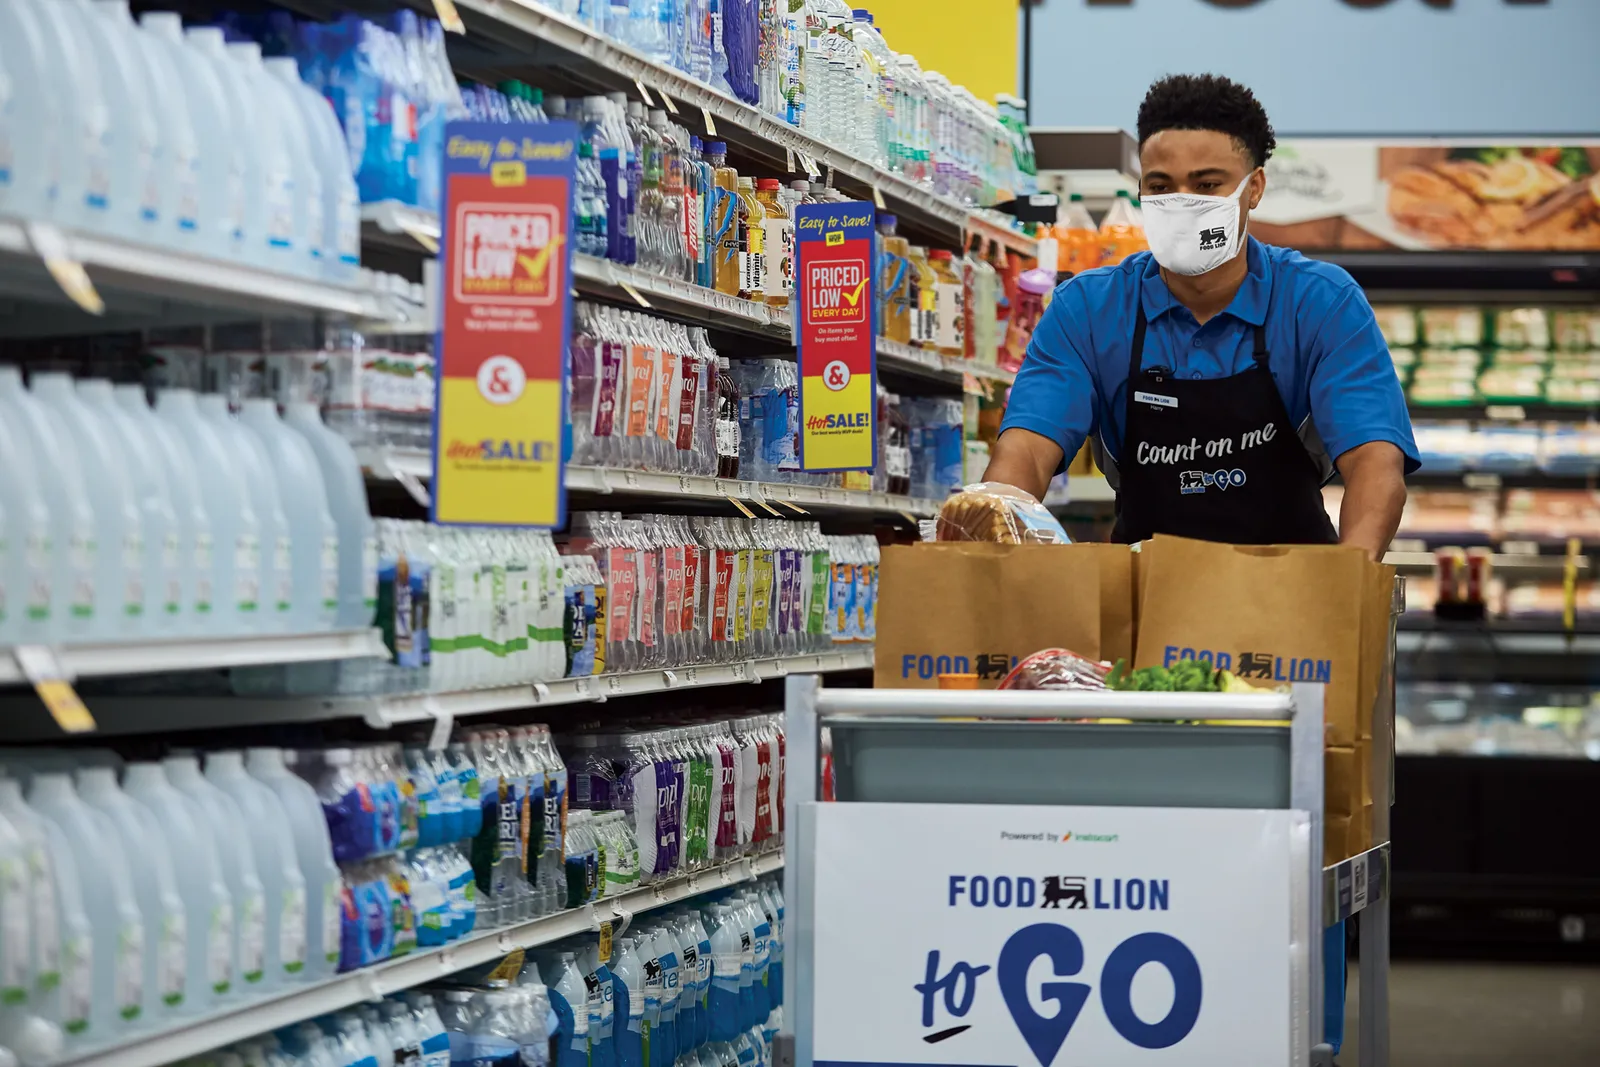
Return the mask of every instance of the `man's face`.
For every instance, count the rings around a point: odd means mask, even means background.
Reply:
[[[1176,129],[1158,132],[1147,139],[1141,147],[1141,197],[1173,193],[1185,193],[1212,196],[1231,196],[1238,190],[1241,182],[1249,182],[1249,187],[1241,198],[1241,228],[1245,225],[1249,211],[1258,204],[1265,187],[1264,174],[1256,167],[1244,148],[1231,136],[1217,131]]]

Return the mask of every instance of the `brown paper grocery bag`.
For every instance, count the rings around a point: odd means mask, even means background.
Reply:
[[[1119,659],[1133,660],[1134,610],[1135,601],[1133,577],[1135,555],[1128,546],[1120,544],[1086,543],[1074,546],[1074,550],[1091,552],[1098,557],[1100,584],[1100,658],[1113,663]]]
[[[1388,724],[1374,722],[1374,709],[1384,680],[1394,569],[1371,563],[1359,549],[1330,546],[1232,546],[1158,536],[1142,546],[1139,563],[1141,588],[1135,666],[1169,665],[1184,657],[1202,658],[1257,682],[1313,681],[1326,683],[1325,856],[1329,863],[1352,855],[1387,837],[1387,813],[1376,810],[1387,789],[1375,782],[1375,764],[1386,760]]]
[[[1047,647],[1067,648],[1091,660],[1101,657],[1101,553],[1083,550],[1100,546],[1012,545],[972,542],[942,542],[884,548],[880,571],[874,682],[878,688],[937,688],[940,673],[977,673],[981,687],[995,688],[1018,660]]]
[[[1185,657],[1199,658],[1256,683],[1321,682],[1329,685],[1325,705],[1329,744],[1351,746],[1359,735],[1357,697],[1360,686],[1362,615],[1368,562],[1363,551],[1354,548],[1283,546],[1234,546],[1173,537],[1157,537],[1146,543],[1135,666],[1170,665]]]

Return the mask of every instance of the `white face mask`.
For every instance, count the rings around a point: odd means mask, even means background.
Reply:
[[[1221,265],[1236,255],[1244,238],[1240,222],[1242,196],[1249,185],[1248,176],[1231,196],[1212,196],[1182,193],[1165,194],[1142,197],[1140,202],[1145,224],[1145,234],[1153,256],[1161,267],[1178,274],[1192,276],[1205,273]]]

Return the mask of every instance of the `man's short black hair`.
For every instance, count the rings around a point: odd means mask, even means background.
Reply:
[[[1276,146],[1275,134],[1265,111],[1250,89],[1222,76],[1203,74],[1199,75],[1170,75],[1153,83],[1139,108],[1137,120],[1137,135],[1141,147],[1153,135],[1168,129],[1217,131],[1228,135],[1241,145],[1256,167],[1263,166]]]

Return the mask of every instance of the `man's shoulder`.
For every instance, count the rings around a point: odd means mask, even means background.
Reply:
[[[1056,287],[1055,296],[1059,297],[1069,291],[1083,298],[1102,298],[1120,292],[1128,292],[1137,287],[1152,256],[1146,250],[1128,256],[1118,264],[1098,267],[1078,273]]]
[[[1297,306],[1306,299],[1329,305],[1336,303],[1352,293],[1362,293],[1361,287],[1347,271],[1338,265],[1308,256],[1296,249],[1262,243],[1261,247],[1278,277],[1291,282],[1287,289]]]

